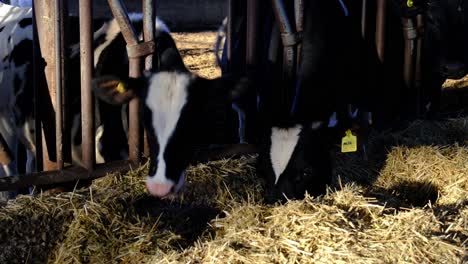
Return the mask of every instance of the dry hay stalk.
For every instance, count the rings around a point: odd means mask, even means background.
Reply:
[[[308,197],[302,201],[293,201],[283,206],[270,207],[246,203],[231,208],[226,214],[225,218],[217,219],[212,223],[216,233],[214,239],[206,239],[195,244],[195,246],[187,249],[176,258],[179,263],[422,263],[444,262],[457,263],[465,252],[463,247],[445,242],[442,225],[430,210],[418,209],[398,212],[386,210],[384,206],[378,204],[360,194],[363,190],[352,186],[348,186],[339,192],[331,193],[318,201]],[[175,263],[172,255],[162,263]],[[161,258],[153,258],[153,263],[160,263]]]
[[[438,197],[436,205],[450,205],[467,199],[468,195],[468,148],[455,145],[446,147],[432,146],[426,146],[413,148],[403,147],[393,148],[381,173],[375,185],[393,191],[398,195],[398,192],[409,191],[405,194],[407,199],[416,200],[420,200],[417,195],[427,195],[427,191],[431,191],[431,186]],[[407,188],[412,186],[421,188]]]
[[[427,128],[457,126],[453,123],[431,125],[421,122],[400,133],[387,133],[385,137],[371,142],[370,153],[381,156],[383,169],[366,168],[355,155],[351,160],[356,169],[355,175],[347,168],[349,160],[339,161],[337,171],[347,183],[358,177],[364,178],[375,172],[375,186],[361,186],[337,182],[336,186],[339,190],[331,190],[323,197],[316,198],[308,197],[302,201],[292,201],[283,206],[270,206],[262,204],[262,184],[255,174],[254,156],[216,161],[190,167],[188,171],[188,184],[180,197],[170,200],[162,200],[149,197],[144,187],[148,165],[124,175],[113,174],[95,181],[90,188],[51,197],[22,197],[0,210],[0,225],[11,228],[11,232],[4,228],[0,233],[5,243],[2,248],[13,252],[0,254],[3,263],[23,262],[27,259],[48,259],[50,263],[261,263],[457,263],[465,261],[468,241],[467,154],[465,130],[445,132],[446,137],[437,138],[435,145],[458,140],[459,144],[446,147],[426,145],[434,132],[422,129]],[[409,142],[414,135],[423,136],[413,145],[398,147],[399,143]],[[428,194],[435,190],[437,199],[427,203]],[[379,145],[381,149],[388,147],[389,153],[378,153]],[[37,239],[26,243],[20,240]],[[466,128],[466,120],[460,123]]]
[[[188,173],[189,180],[186,192],[176,199],[165,201],[149,198],[143,184],[148,167],[143,167],[126,175],[113,175],[97,180],[89,189],[89,198],[82,207],[73,211],[74,216],[63,241],[55,250],[49,261],[53,263],[80,263],[84,262],[99,263],[107,263],[111,260],[117,262],[141,263],[152,256],[176,254],[180,247],[186,246],[188,238],[184,236],[188,233],[197,231],[195,226],[191,226],[192,222],[185,223],[178,211],[182,211],[189,205],[188,211],[200,209],[201,204],[206,207],[224,205],[238,201],[250,201],[255,198],[254,192],[258,189],[254,179],[252,163],[255,157],[246,157],[236,160],[224,160],[212,162],[208,165],[202,164],[189,168]],[[151,208],[156,208],[156,212],[143,210],[141,205]]]

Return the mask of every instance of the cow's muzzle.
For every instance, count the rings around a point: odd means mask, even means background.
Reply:
[[[180,177],[178,182],[176,183],[178,184],[166,183],[157,183],[150,180],[146,180],[146,186],[149,193],[154,196],[162,198],[167,198],[176,196],[177,194],[182,188],[185,184],[185,177],[186,173],[184,171]]]

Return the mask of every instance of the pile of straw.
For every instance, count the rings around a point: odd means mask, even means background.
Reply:
[[[283,205],[264,205],[262,198],[262,180],[255,175],[255,156],[223,160],[193,166],[189,168],[187,185],[180,196],[171,200],[163,200],[150,197],[143,186],[148,169],[146,165],[125,175],[114,174],[94,181],[91,187],[53,196],[21,197],[0,210],[1,263],[23,263],[29,261],[56,263],[282,263],[456,263],[467,262],[468,223],[468,119],[455,119],[437,123],[417,121],[403,131],[373,134],[368,145],[366,162],[361,154],[336,154],[336,180],[324,197],[308,197],[300,201],[291,201]]]

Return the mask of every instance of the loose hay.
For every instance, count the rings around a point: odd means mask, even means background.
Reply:
[[[2,263],[20,263],[27,259],[57,263],[292,263],[458,263],[467,261],[468,225],[468,206],[467,195],[468,155],[466,145],[454,145],[448,146],[392,147],[389,152],[379,175],[372,185],[344,184],[339,179],[326,196],[316,198],[308,197],[302,201],[291,201],[284,205],[267,206],[261,202],[262,182],[256,178],[254,166],[255,156],[217,161],[190,167],[188,171],[188,184],[180,197],[172,200],[162,200],[149,197],[143,184],[148,168],[144,166],[126,175],[110,175],[95,181],[89,188],[50,197],[22,197],[0,210],[0,226],[12,226],[8,232],[3,227],[1,236],[11,243],[10,254],[3,252]],[[409,182],[421,182],[436,186],[437,200],[415,203],[410,193],[432,191],[415,184],[418,189],[402,188]],[[42,227],[38,228],[34,219],[42,219]],[[336,171],[347,171],[340,167]],[[2,249],[8,248],[4,242]]]

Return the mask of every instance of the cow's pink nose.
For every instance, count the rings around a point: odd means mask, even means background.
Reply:
[[[174,185],[172,184],[165,184],[155,183],[151,181],[147,181],[146,184],[146,186],[150,194],[158,197],[162,197],[166,196],[171,193],[172,189]]]

